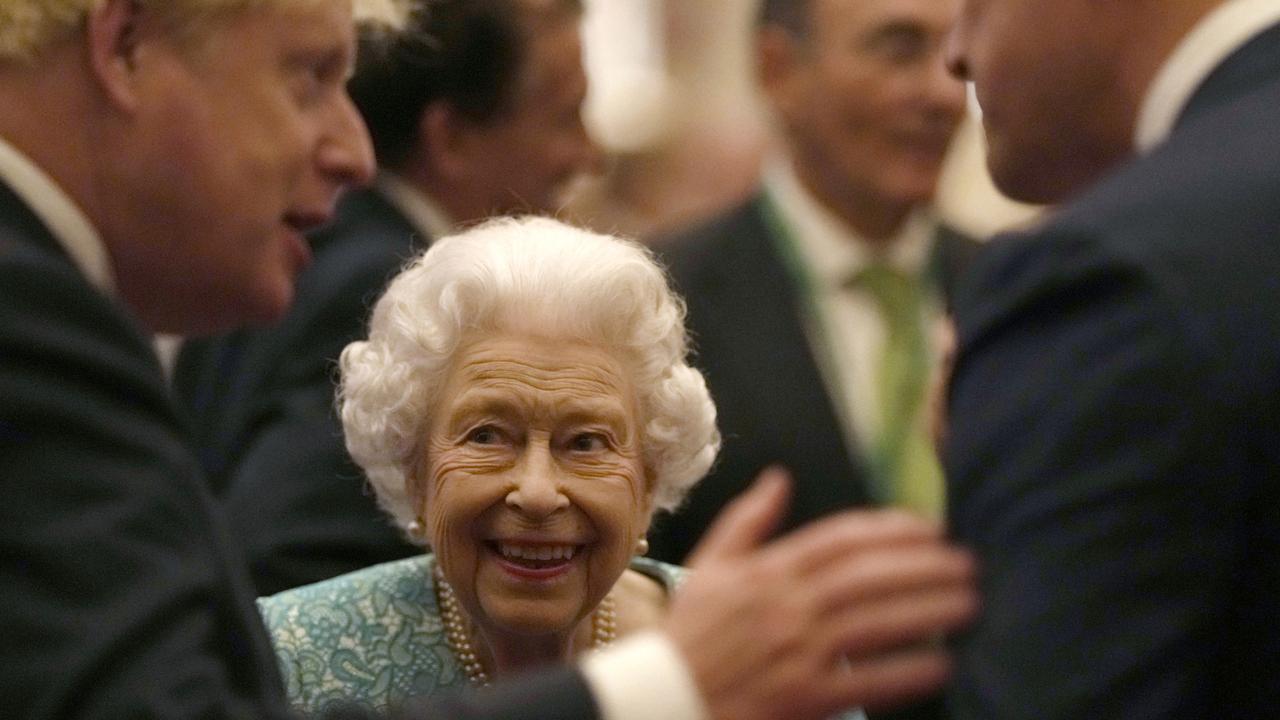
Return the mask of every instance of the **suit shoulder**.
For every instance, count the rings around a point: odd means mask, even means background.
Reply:
[[[727,262],[758,246],[766,232],[760,209],[760,199],[756,197],[719,215],[659,239],[656,244],[660,249],[659,258],[667,267],[679,287],[695,287],[706,281],[708,275],[721,272]]]

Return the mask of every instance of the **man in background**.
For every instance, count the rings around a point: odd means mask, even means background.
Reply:
[[[957,14],[955,0],[765,0],[757,32],[761,84],[780,128],[781,151],[767,168],[760,191],[745,204],[670,241],[672,274],[687,300],[698,365],[704,371],[717,406],[724,445],[718,464],[674,517],[659,521],[652,540],[656,557],[678,562],[690,549],[718,510],[766,465],[783,465],[795,476],[796,488],[790,523],[800,524],[838,508],[869,504],[902,506],[936,518],[942,511],[942,477],[927,437],[923,399],[931,362],[930,334],[943,309],[950,283],[977,245],[939,222],[929,209],[945,154],[965,110],[965,87],[946,73],[941,45]]]
[[[316,262],[299,277],[296,304],[280,325],[187,343],[179,358],[175,379],[177,393],[193,418],[206,472],[247,552],[256,589],[264,595],[422,551],[406,541],[376,506],[359,470],[348,458],[333,407],[335,360],[348,342],[363,337],[368,308],[401,265],[435,238],[495,214],[555,212],[566,184],[596,164],[596,151],[585,131],[579,113],[586,91],[579,36],[580,0],[414,0],[408,26],[401,33],[366,32],[361,41],[359,63],[348,88],[369,127],[381,171],[372,187],[351,191],[339,205],[335,222],[311,239]]]
[[[1041,229],[1001,239],[977,264],[955,302],[960,342],[950,396],[951,425],[947,461],[952,530],[979,553],[985,612],[961,644],[951,706],[960,718],[1255,718],[1273,715],[1280,698],[1280,410],[1280,5],[1271,0],[1193,0],[1102,3],[1086,0],[966,0],[947,54],[956,74],[973,80],[983,110],[992,176],[1015,199],[1065,204]]]
[[[936,519],[943,510],[942,473],[928,436],[925,398],[932,359],[932,325],[941,321],[951,283],[978,244],[940,223],[930,208],[946,152],[965,111],[965,87],[947,73],[941,48],[958,10],[955,0],[767,0],[762,4],[756,39],[762,88],[780,126],[780,152],[766,167],[760,191],[745,204],[670,240],[668,257],[675,282],[687,300],[697,366],[704,371],[716,405],[724,444],[716,466],[674,515],[656,520],[651,542],[655,557],[677,562],[689,552],[718,511],[765,466],[783,465],[795,478],[795,496],[788,522],[797,525],[844,507],[893,504]],[[934,719],[945,715],[940,697],[896,716]]]

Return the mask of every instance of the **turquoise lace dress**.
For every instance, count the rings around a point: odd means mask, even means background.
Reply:
[[[428,554],[372,567],[258,600],[258,605],[270,634],[291,705],[307,715],[318,714],[333,705],[356,703],[379,710],[397,706],[409,697],[429,695],[444,689],[466,686],[468,678],[446,643],[434,589],[434,556]],[[660,582],[671,594],[686,575],[685,569],[645,558],[634,558],[630,568]],[[852,710],[834,720],[867,720],[862,712]]]
[[[430,695],[442,689],[464,686],[469,680],[446,643],[433,583],[434,555],[424,555],[374,566],[336,578],[257,600],[272,641],[291,705],[305,713],[320,713],[331,705],[355,702],[379,710],[398,705],[411,696]],[[671,593],[684,576],[682,568],[643,558],[635,558],[630,568],[657,580]]]

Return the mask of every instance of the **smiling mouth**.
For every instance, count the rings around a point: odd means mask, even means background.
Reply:
[[[490,541],[488,546],[505,561],[521,567],[535,570],[561,567],[567,565],[582,549],[583,545],[559,544],[522,544],[497,541]]]

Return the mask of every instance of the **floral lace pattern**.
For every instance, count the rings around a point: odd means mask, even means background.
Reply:
[[[398,705],[410,697],[430,695],[442,689],[464,686],[468,679],[446,643],[432,578],[435,558],[430,554],[387,563],[257,600],[259,608],[269,631],[291,705],[304,713],[315,714],[339,704],[355,703],[381,711]],[[685,575],[683,569],[644,558],[635,558],[630,568],[653,578],[672,592]]]

